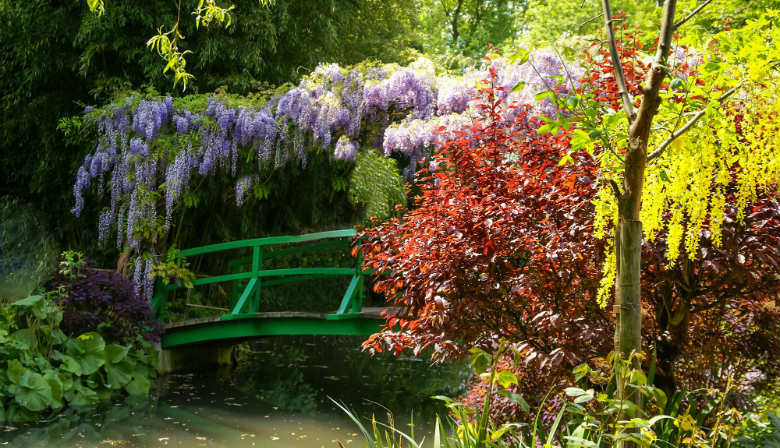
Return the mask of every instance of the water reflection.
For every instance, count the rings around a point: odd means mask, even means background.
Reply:
[[[429,423],[434,412],[442,410],[440,403],[430,399],[432,395],[456,395],[462,391],[469,377],[468,369],[458,364],[431,366],[422,359],[397,359],[387,356],[372,358],[358,349],[360,338],[309,336],[267,338],[244,344],[239,352],[239,364],[235,369],[170,375],[160,379],[157,395],[150,400],[129,400],[92,409],[66,410],[45,424],[10,429],[0,433],[0,445],[26,447],[105,447],[109,446],[140,447],[172,446],[237,447],[334,447],[336,439],[355,446],[363,444],[354,426],[327,398],[332,397],[365,416],[385,414],[383,406],[395,413],[398,422],[409,422],[407,412],[414,409],[415,423]]]

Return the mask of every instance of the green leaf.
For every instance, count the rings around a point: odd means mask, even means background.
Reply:
[[[631,372],[630,380],[630,384],[643,386],[647,384],[647,379],[643,371],[639,370],[640,369],[636,369]]]
[[[567,164],[570,163],[574,164],[574,161],[570,154],[566,154],[559,160],[558,165],[558,166],[562,166]]]
[[[499,390],[497,393],[504,396],[511,401],[520,405],[520,406],[524,412],[529,413],[530,409],[530,406],[524,398],[519,394],[506,390]]]
[[[26,350],[31,348],[35,340],[34,336],[35,336],[33,329],[29,328],[23,328],[12,333],[9,338],[13,341],[20,345],[20,347]]]
[[[12,306],[25,307],[29,307],[37,305],[44,297],[40,295],[33,295],[35,296],[30,296],[16,301],[10,304]]]
[[[148,394],[151,387],[151,383],[147,377],[144,372],[136,371],[133,376],[133,380],[125,386],[125,390],[131,395],[143,395]]]
[[[536,101],[541,101],[547,98],[553,99],[555,95],[554,96],[554,92],[550,90],[547,90],[536,94],[534,98],[535,98]]]
[[[74,394],[69,403],[75,406],[90,406],[96,404],[99,400],[98,394],[93,390],[78,383],[75,383]]]
[[[26,369],[20,380],[14,396],[15,401],[22,406],[31,411],[36,412],[42,411],[51,405],[53,401],[51,387],[41,374]]]
[[[589,389],[583,394],[575,398],[574,403],[579,404],[585,403],[591,401],[594,397],[594,391],[593,389]]]
[[[116,364],[123,360],[127,355],[129,351],[130,347],[116,344],[110,344],[105,347],[105,353],[106,361],[110,363]]]
[[[68,355],[61,355],[61,362],[60,369],[64,370],[64,371],[72,373],[78,376],[82,376],[82,372],[81,365],[74,358]]]
[[[548,133],[553,133],[551,132],[554,127],[555,127],[552,123],[548,123],[541,126],[537,129],[537,133],[541,134]],[[557,132],[557,127],[556,130]]]
[[[125,367],[121,365],[105,365],[105,369],[107,376],[107,386],[112,389],[120,389],[127,385],[132,379],[131,375],[125,371]]]
[[[56,370],[50,370],[45,373],[44,378],[50,386],[51,392],[52,401],[50,406],[55,409],[60,409],[63,405],[62,398],[63,400],[63,390],[64,390],[62,382],[59,378]]]
[[[98,370],[105,362],[105,357],[104,353],[105,347],[105,343],[102,337],[97,332],[90,332],[81,335],[74,340],[69,341],[67,348],[68,354],[74,357],[80,364],[82,371],[82,375],[90,375]]]
[[[595,448],[598,446],[595,442],[589,441],[581,437],[571,436],[566,436],[563,438],[567,441],[566,448]]]
[[[500,372],[495,376],[495,380],[502,388],[507,388],[511,385],[519,385],[518,380],[516,376],[510,371],[505,370]]]
[[[586,364],[581,364],[579,365],[573,369],[573,373],[576,381],[579,381],[589,374],[590,370],[590,367]]]
[[[573,151],[584,149],[589,153],[593,153],[594,145],[588,133],[581,129],[575,129],[572,134],[572,137],[570,142]]]
[[[22,376],[26,370],[18,360],[14,359],[8,361],[7,370],[7,375],[10,381],[14,384],[18,384],[21,380]]]
[[[473,348],[469,350],[471,356],[469,360],[469,364],[473,367],[477,374],[479,375],[485,372],[492,361],[492,357],[484,351],[478,348]]]
[[[578,397],[582,395],[586,394],[586,391],[580,388],[574,387],[568,387],[564,389],[564,391],[567,396],[574,397]]]
[[[566,405],[564,404],[560,410],[554,422],[549,431],[546,443],[548,446],[552,446],[552,442],[555,436],[555,434],[566,410]]]
[[[58,374],[58,377],[63,387],[63,396],[67,396],[68,392],[72,390],[74,386],[74,382],[73,375],[67,372],[60,371]]]

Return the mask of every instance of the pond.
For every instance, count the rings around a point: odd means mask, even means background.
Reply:
[[[393,412],[398,428],[408,431],[410,419],[414,418],[416,432],[430,428],[434,414],[443,411],[442,403],[429,398],[434,395],[454,396],[464,391],[471,373],[465,365],[456,363],[431,366],[426,360],[415,358],[396,359],[387,355],[372,357],[358,349],[362,338],[323,336],[277,337],[254,340],[241,346],[238,366],[228,369],[172,374],[160,378],[156,392],[150,399],[130,399],[89,409],[67,409],[49,421],[34,425],[0,428],[0,446],[19,447],[151,447],[174,446],[199,447],[253,447],[303,448],[336,447],[338,441],[347,446],[363,447],[363,440],[354,423],[331,402],[330,398],[344,404],[365,419],[376,413],[377,420],[386,421],[387,409]]]

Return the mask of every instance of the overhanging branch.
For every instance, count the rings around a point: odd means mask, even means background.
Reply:
[[[648,155],[648,161],[660,156],[667,147],[675,140],[687,132],[692,127],[696,124],[696,122],[704,116],[706,112],[706,108],[696,113],[689,121],[678,130],[674,132],[671,136],[661,143],[658,148]],[[742,83],[741,82],[727,91],[716,100],[719,102],[723,102],[736,92]]]
[[[677,30],[676,29],[685,23],[693,17],[712,1],[713,0],[707,0],[704,2],[696,8],[689,14],[686,17],[679,21],[674,24],[673,29]]]
[[[603,12],[604,20],[611,59],[615,74],[616,82],[622,99],[623,107],[629,122],[633,121],[634,115],[632,104],[627,88],[620,58],[618,53],[613,26],[613,22],[609,0],[602,0]]]

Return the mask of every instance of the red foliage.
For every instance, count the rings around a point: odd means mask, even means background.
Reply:
[[[736,207],[727,206],[722,231],[722,245],[715,248],[709,231],[704,232],[696,260],[692,261],[683,253],[673,269],[666,268],[666,244],[663,236],[652,244],[644,243],[642,289],[644,303],[648,305],[655,324],[646,338],[658,352],[658,385],[670,390],[675,387],[723,386],[729,374],[739,379],[752,370],[754,379],[752,386],[760,386],[780,377],[780,302],[780,209],[777,194],[762,195],[750,208],[741,224],[738,220]],[[725,367],[718,375],[718,366]]]
[[[362,232],[359,246],[368,265],[379,273],[374,287],[399,309],[387,317],[386,331],[368,338],[363,347],[376,351],[412,349],[416,352],[431,345],[436,359],[459,355],[470,346],[492,347],[498,337],[518,342],[526,361],[536,361],[542,370],[567,369],[593,355],[609,351],[610,316],[598,308],[594,299],[599,277],[601,245],[589,237],[593,207],[589,201],[596,189],[592,178],[598,162],[586,153],[574,153],[576,163],[559,166],[559,161],[569,145],[568,135],[537,134],[540,123],[527,108],[504,115],[513,106],[505,107],[489,87],[481,91],[487,100],[481,117],[466,129],[453,131],[459,138],[440,146],[436,159],[440,167],[423,182],[417,206],[404,216]]]
[[[438,168],[423,180],[416,206],[403,216],[360,232],[355,248],[375,271],[375,290],[385,295],[396,310],[387,316],[384,331],[369,338],[363,347],[371,351],[412,349],[416,353],[431,346],[435,360],[461,356],[471,346],[493,349],[499,337],[511,340],[522,355],[501,365],[524,379],[516,390],[535,406],[551,386],[567,379],[571,367],[611,351],[614,322],[610,307],[601,311],[595,302],[603,250],[602,242],[592,239],[593,198],[596,191],[597,161],[586,153],[573,153],[574,163],[559,165],[559,161],[569,148],[569,136],[536,133],[540,123],[526,107],[509,115],[490,87],[479,92],[487,99],[480,118],[465,130],[439,130],[456,134],[457,140],[439,145]],[[696,261],[681,258],[672,269],[665,268],[665,235],[643,248],[643,321],[646,350],[658,349],[657,383],[665,388],[708,386],[717,381],[712,372],[741,374],[749,370],[760,372],[771,382],[780,376],[780,363],[775,355],[780,349],[780,305],[777,292],[780,287],[780,209],[777,195],[764,195],[746,215],[743,225],[736,221],[737,210],[727,206],[722,248],[715,248],[706,233]],[[598,88],[593,95],[610,107],[619,108],[614,78],[603,70],[609,55],[603,50],[591,59],[593,68],[583,85]],[[637,93],[645,66],[636,65],[631,69],[624,67],[632,92]],[[498,421],[518,415],[512,404],[496,396]],[[465,400],[478,403],[484,390],[478,380]],[[636,54],[632,49],[620,48],[625,55]]]

